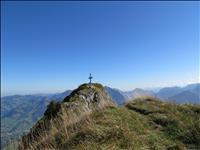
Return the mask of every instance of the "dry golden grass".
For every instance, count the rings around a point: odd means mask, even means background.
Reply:
[[[106,93],[102,89],[97,86],[96,89],[85,88],[82,84],[74,93],[60,104],[52,105],[53,110],[47,111],[46,115],[31,129],[30,133],[23,137],[20,143],[20,150],[98,150],[146,150],[150,149],[159,150],[177,150],[196,149],[200,148],[200,105],[175,105],[177,104],[163,102],[153,97],[142,97],[129,102],[123,107],[116,107],[110,100]],[[97,100],[93,95],[94,102],[92,99],[89,104],[84,98],[88,93],[92,95],[91,93],[99,94]]]

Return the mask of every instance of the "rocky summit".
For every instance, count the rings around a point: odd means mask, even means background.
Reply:
[[[64,99],[63,104],[67,107],[74,107],[79,109],[81,108],[86,110],[86,112],[89,112],[95,109],[102,108],[106,106],[112,104],[110,103],[114,104],[112,100],[105,90],[103,86],[102,85],[97,83],[92,83],[94,84],[84,84],[82,85],[77,89],[72,92],[71,95],[68,96]]]

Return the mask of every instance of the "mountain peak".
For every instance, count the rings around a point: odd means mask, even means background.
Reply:
[[[94,83],[90,84],[84,84],[80,85],[77,89],[73,90],[70,95],[66,96],[62,102],[56,102],[52,101],[48,106],[47,109],[44,114],[47,118],[51,118],[57,116],[62,111],[66,109],[69,111],[82,112],[87,112],[87,113],[97,109],[100,109],[107,106],[114,105],[113,101],[107,93],[102,85],[98,83]]]
[[[87,84],[86,83],[81,85],[78,88],[73,91],[72,92],[70,95],[65,98],[64,98],[63,102],[65,105],[69,105],[74,104],[84,106],[90,109],[102,108],[107,105],[113,105],[112,99],[111,98],[107,93],[103,86],[102,85],[98,83],[95,83]]]
[[[22,138],[22,141],[20,145],[20,149],[38,149],[42,148],[45,143],[52,143],[50,142],[49,141],[49,137],[55,137],[57,133],[64,132],[67,130],[67,134],[71,135],[70,134],[70,132],[74,132],[74,129],[70,130],[75,124],[79,124],[82,121],[88,118],[89,115],[96,110],[102,109],[106,107],[111,107],[109,106],[115,107],[115,105],[110,97],[107,93],[102,85],[97,83],[93,83],[91,84],[83,84],[73,91],[72,92],[69,96],[65,97],[63,101],[61,102],[51,102],[48,106],[43,116],[30,131],[27,135]],[[42,140],[44,142],[39,142]],[[55,139],[50,139],[53,140]],[[38,144],[33,144],[36,143]]]

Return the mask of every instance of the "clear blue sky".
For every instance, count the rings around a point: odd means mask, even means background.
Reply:
[[[76,88],[81,83],[88,82],[87,78],[90,72],[94,75],[94,82],[99,82],[106,85],[124,90],[129,90],[138,87],[150,87],[178,85],[199,81],[199,16],[199,2],[111,2],[107,2],[102,2],[2,2],[1,17],[2,24],[1,29],[1,80],[2,95],[13,94],[55,92]]]

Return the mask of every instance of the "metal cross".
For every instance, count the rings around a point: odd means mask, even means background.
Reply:
[[[90,72],[90,75],[88,79],[90,80],[89,83],[90,84],[91,84],[93,76],[92,78],[91,74]]]

